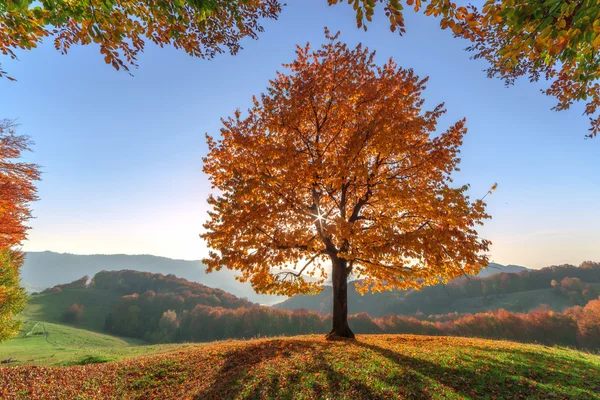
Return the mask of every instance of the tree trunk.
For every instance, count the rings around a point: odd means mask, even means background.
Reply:
[[[327,336],[327,340],[334,340],[337,338],[348,338],[352,339],[355,337],[348,324],[348,307],[347,284],[348,275],[347,266],[347,260],[336,257],[332,257],[332,273],[333,295],[333,327],[331,331]]]

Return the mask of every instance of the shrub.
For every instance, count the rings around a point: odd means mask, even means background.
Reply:
[[[114,360],[113,358],[110,358],[103,355],[86,355],[80,359],[69,362],[67,362],[61,365],[67,366],[82,365],[97,364],[110,362]]]
[[[579,347],[596,350],[600,347],[600,299],[590,301],[584,308],[578,307],[573,313],[577,319],[578,333],[577,339]]]
[[[83,306],[77,304],[73,304],[66,310],[65,311],[62,316],[62,321],[66,323],[72,324],[75,323],[80,322],[83,316],[84,308]]]

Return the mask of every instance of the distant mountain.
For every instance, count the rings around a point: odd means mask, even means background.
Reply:
[[[21,275],[24,287],[30,292],[37,292],[53,286],[78,279],[85,275],[91,277],[103,270],[122,270],[127,269],[154,273],[173,274],[179,277],[211,287],[221,289],[238,297],[245,298],[256,303],[270,305],[284,301],[287,297],[256,294],[250,285],[235,280],[235,272],[226,269],[208,274],[205,272],[206,266],[200,261],[179,260],[149,255],[81,255],[44,251],[44,252],[27,252]],[[519,272],[528,269],[522,266],[510,265],[506,266],[494,263],[490,263],[488,267],[480,272],[479,277],[486,277],[502,272]]]
[[[79,255],[46,251],[44,252],[28,252],[21,273],[23,285],[30,291],[38,291],[78,279],[86,275],[90,277],[103,270],[134,270],[153,273],[172,274],[191,281],[200,283],[209,287],[221,289],[241,298],[246,298],[253,302],[261,304],[272,304],[282,301],[286,297],[262,295],[256,294],[249,283],[241,283],[235,279],[235,272],[225,269],[208,274],[205,272],[206,266],[200,261],[175,260],[169,258],[147,255]]]
[[[522,271],[526,271],[529,269],[523,266],[513,265],[503,265],[495,263],[489,263],[487,267],[481,270],[477,276],[481,278],[492,276],[492,275],[504,272],[507,273],[518,273]]]

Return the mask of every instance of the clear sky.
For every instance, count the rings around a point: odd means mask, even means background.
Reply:
[[[429,76],[426,108],[445,101],[448,111],[441,124],[445,126],[465,116],[469,130],[462,151],[461,173],[456,176],[456,184],[471,183],[473,197],[481,197],[495,181],[500,187],[487,201],[493,218],[479,233],[492,241],[491,258],[495,262],[519,264],[534,268],[563,263],[577,264],[588,259],[600,260],[600,139],[584,140],[588,125],[581,104],[566,112],[551,112],[554,100],[539,93],[541,86],[523,82],[506,89],[501,81],[488,79],[482,70],[486,64],[472,60],[464,49],[469,43],[452,37],[449,31],[441,31],[436,20],[406,12],[408,33],[403,37],[390,32],[381,11],[366,33],[356,28],[352,8],[345,4],[328,7],[325,0],[291,0],[278,21],[267,21],[259,40],[244,40],[244,48],[238,56],[222,55],[211,61],[191,58],[181,51],[148,45],[133,78],[106,65],[95,46],[74,47],[66,57],[54,50],[50,41],[33,51],[19,53],[19,61],[1,60],[3,67],[19,81],[0,80],[0,117],[19,119],[21,132],[33,137],[36,151],[27,157],[43,166],[43,180],[39,186],[40,201],[34,205],[35,219],[24,249],[34,251],[49,250],[76,253],[144,253],[184,259],[199,259],[207,250],[198,236],[207,212],[206,198],[211,189],[202,171],[202,157],[207,151],[204,134],[219,135],[220,118],[250,107],[252,94],[261,94],[282,64],[294,58],[295,45],[310,42],[315,48],[324,41],[323,27],[342,32],[341,39],[353,46],[360,42],[377,51],[377,62],[384,63],[391,55],[402,67],[414,69],[419,76]]]

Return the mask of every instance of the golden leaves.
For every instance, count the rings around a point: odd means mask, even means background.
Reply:
[[[15,130],[16,126],[13,122],[6,120],[0,121],[0,250],[11,249],[25,239],[27,227],[25,223],[31,217],[29,203],[37,199],[34,182],[40,179],[39,167],[34,164],[20,162],[22,152],[29,150],[30,142],[28,136],[17,135]]]
[[[205,158],[204,171],[221,195],[208,199],[213,208],[202,236],[214,250],[205,261],[210,268],[225,267],[240,271],[259,292],[285,294],[304,293],[314,290],[322,281],[328,259],[343,258],[356,276],[363,278],[364,288],[379,290],[422,286],[437,283],[440,277],[453,278],[487,264],[485,255],[489,242],[478,238],[473,226],[488,218],[481,201],[471,203],[464,188],[450,188],[450,174],[457,168],[459,147],[466,132],[464,119],[431,140],[439,117],[444,111],[441,105],[431,112],[421,110],[425,80],[391,62],[380,66],[374,63],[373,54],[361,46],[351,49],[326,32],[329,43],[314,51],[309,46],[297,48],[297,59],[286,65],[290,73],[279,73],[268,90],[243,117],[240,113],[224,121],[219,142],[209,138],[209,155]]]
[[[251,340],[247,341],[232,340],[175,348],[167,352],[111,363],[71,367],[18,366],[0,369],[0,394],[7,398],[48,399],[117,399],[205,399],[268,398],[351,399],[384,398],[404,399],[465,397],[474,398],[594,398],[599,381],[597,374],[599,356],[568,349],[487,339],[443,336],[371,334],[359,336],[356,342],[328,342],[314,335]],[[484,314],[472,321],[465,321],[460,330],[468,335],[510,336],[523,330],[511,313]],[[443,326],[450,332],[455,323],[432,322],[394,316],[381,319],[388,331],[439,333],[435,326]],[[551,337],[559,335],[548,327],[565,328],[548,318],[540,320],[533,332],[549,333]],[[379,327],[358,314],[354,322],[366,331]]]
[[[13,122],[6,120],[0,121],[0,306],[0,341],[18,333],[20,321],[14,318],[19,313],[23,310],[27,296],[24,290],[20,286],[19,269],[23,261],[23,254],[15,248],[26,238],[27,229],[26,222],[31,217],[30,203],[37,199],[34,183],[40,178],[39,168],[36,164],[25,163],[20,160],[22,152],[29,150],[31,143],[28,137],[23,135],[17,135],[15,130],[16,126]]]
[[[550,87],[542,92],[558,99],[558,104],[553,108],[558,111],[567,109],[576,101],[583,100],[588,101],[585,114],[592,116],[589,138],[595,136],[598,130],[598,115],[594,116],[600,101],[597,80],[600,75],[600,57],[597,50],[600,45],[598,34],[600,30],[600,9],[596,7],[589,7],[580,2],[537,3],[526,0],[488,0],[480,10],[472,7],[473,18],[462,24],[474,44],[468,49],[477,53],[474,58],[483,58],[489,62],[488,75],[500,77],[510,84],[522,76],[527,76],[532,82],[544,78],[550,82]]]

